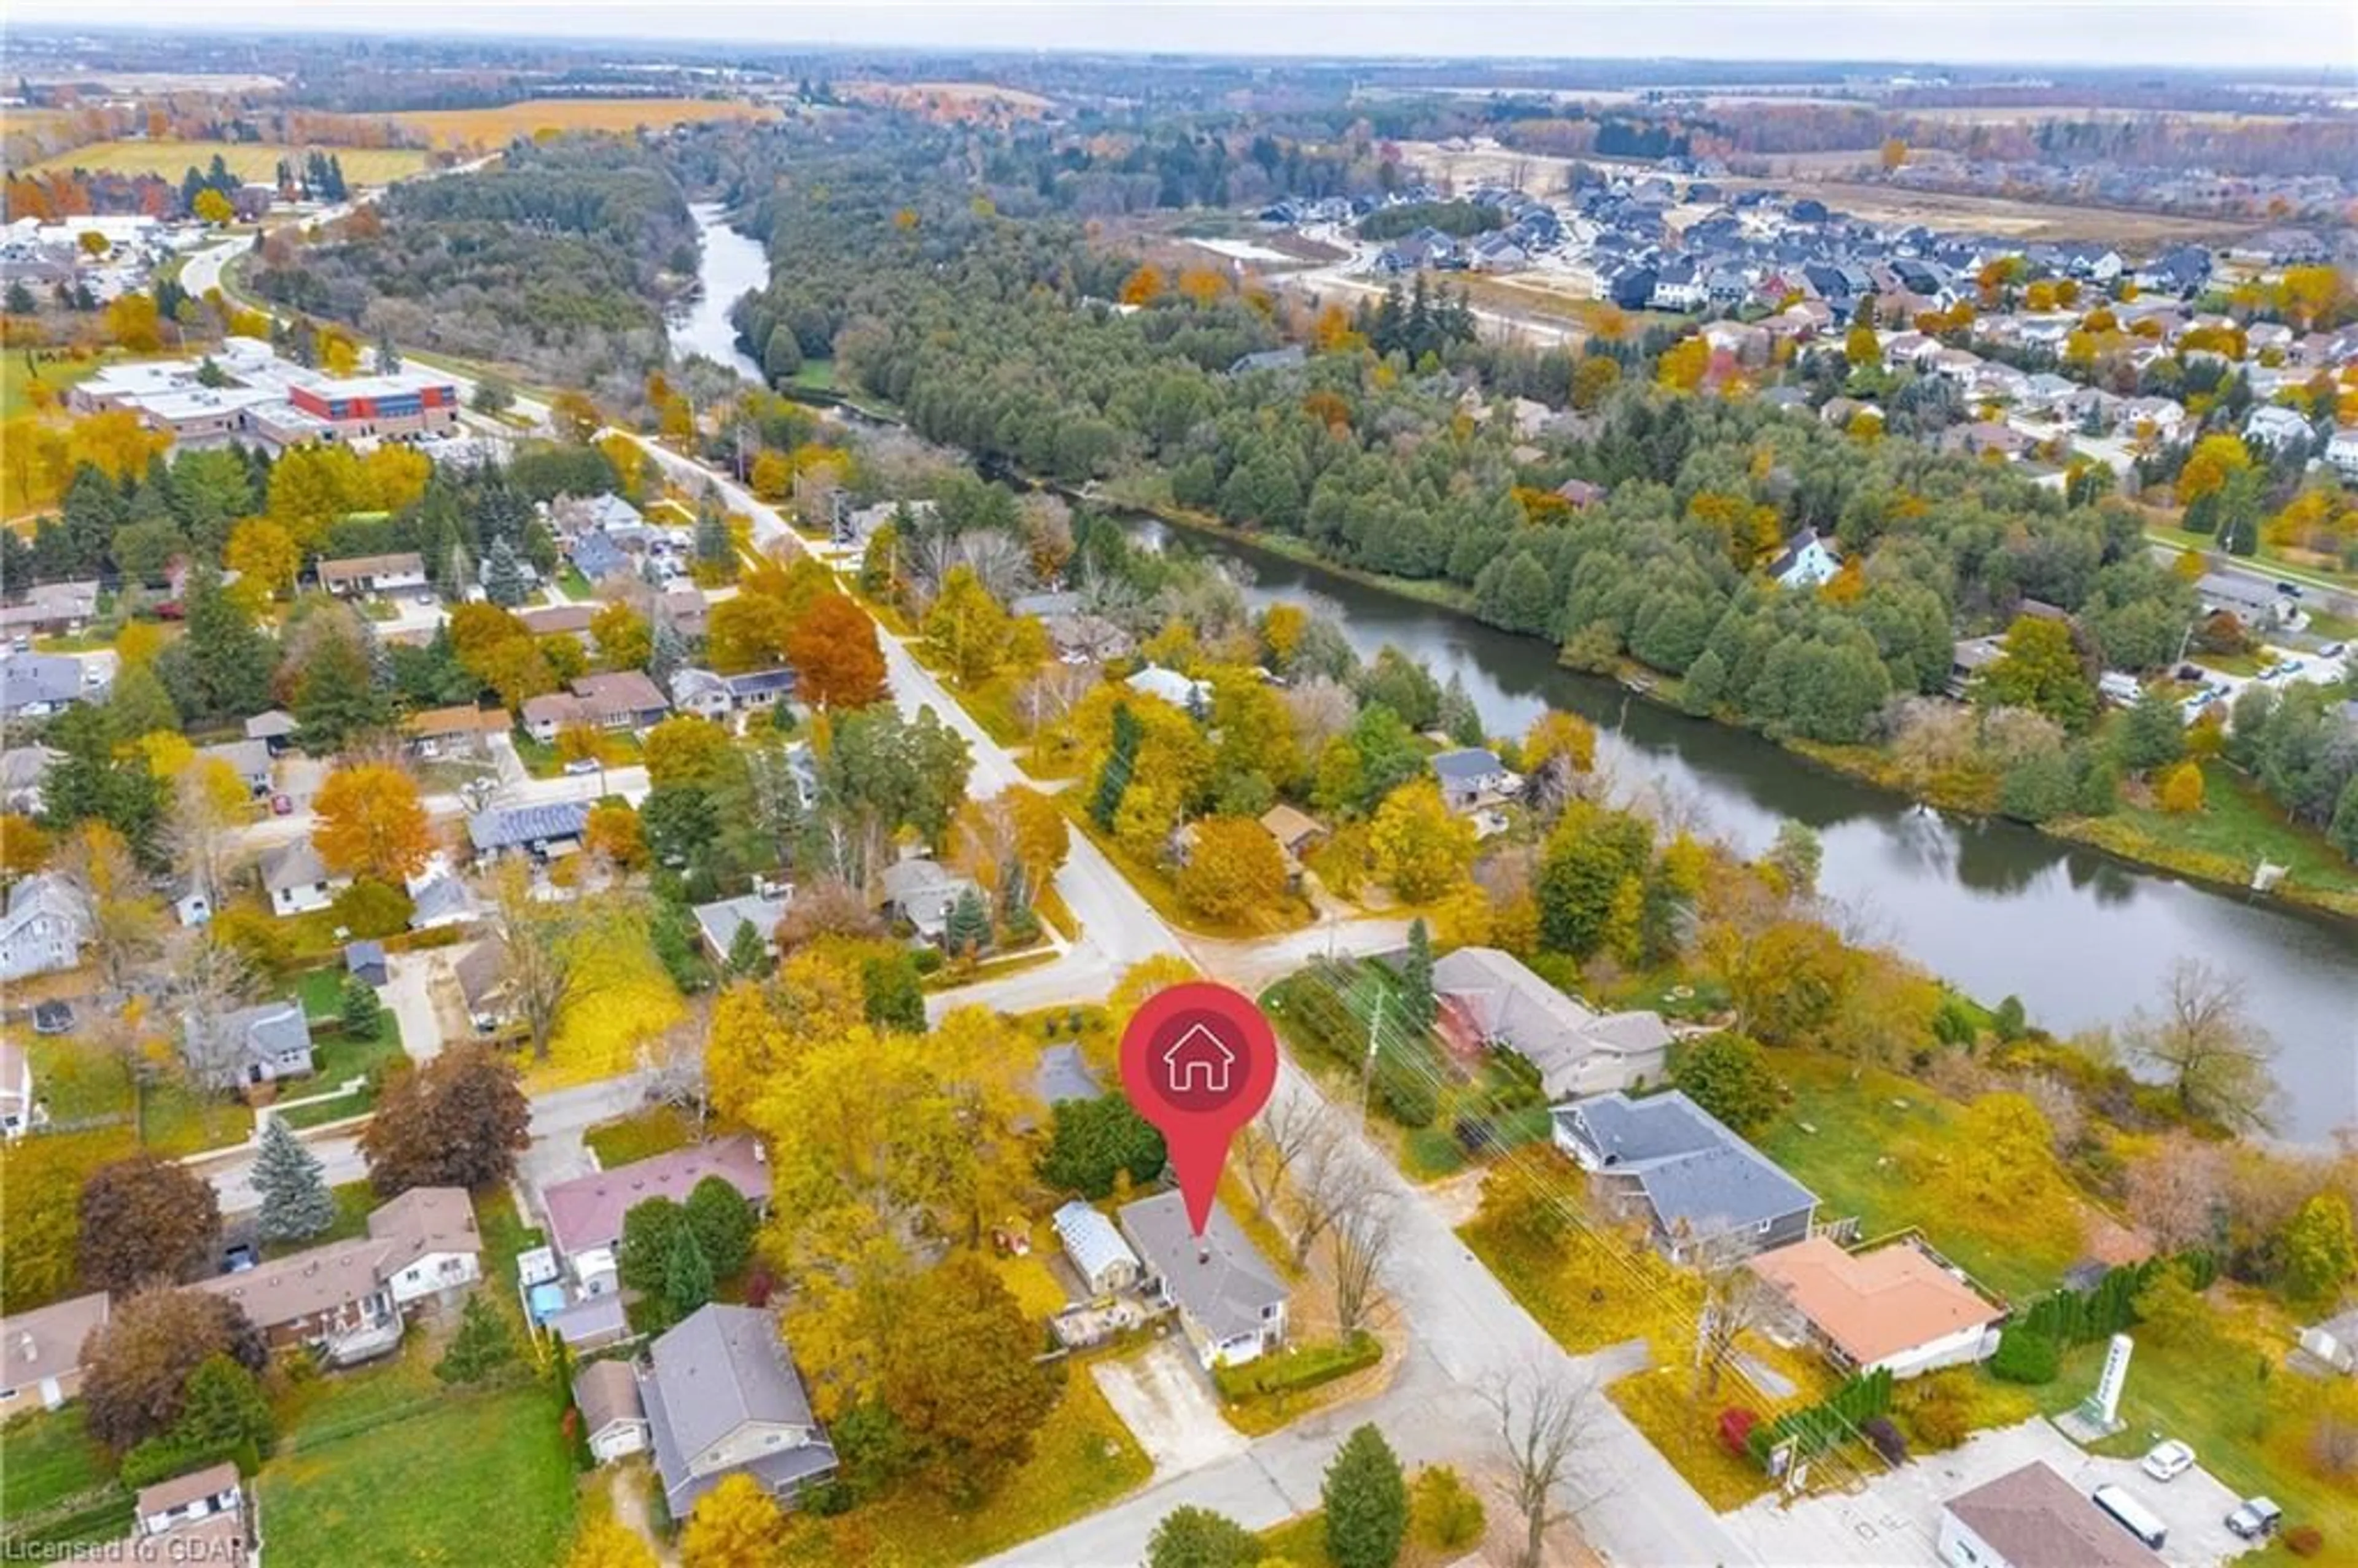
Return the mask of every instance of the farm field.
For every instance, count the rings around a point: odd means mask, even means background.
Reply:
[[[2027,241],[2071,239],[2129,247],[2139,253],[2184,241],[2212,241],[2252,227],[2228,219],[2187,217],[2087,206],[1913,189],[1872,183],[1824,180],[1807,183],[1806,193],[1857,218],[1879,223],[1931,225],[1977,230]],[[1783,182],[1732,178],[1723,183],[1733,189],[1761,184],[1779,189]]]
[[[241,179],[258,182],[274,178],[280,159],[299,160],[308,149],[261,144],[204,141],[139,141],[96,142],[35,164],[31,172],[61,172],[78,168],[112,171],[126,175],[153,174],[176,181],[189,167],[206,168],[216,153]],[[321,148],[340,159],[348,182],[355,186],[380,185],[419,172],[427,165],[427,154],[416,148]]]
[[[390,121],[423,134],[437,146],[500,146],[519,135],[535,135],[543,132],[591,131],[631,131],[644,126],[666,127],[676,124],[721,120],[765,120],[779,117],[774,107],[741,101],[682,98],[657,99],[528,100],[488,109],[405,111],[384,116]]]

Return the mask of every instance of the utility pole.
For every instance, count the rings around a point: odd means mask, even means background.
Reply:
[[[1381,1023],[1387,992],[1379,989],[1369,1022],[1368,1048],[1363,1065],[1361,1119],[1361,1131],[1363,1138],[1368,1127],[1373,1067],[1379,1052]]]

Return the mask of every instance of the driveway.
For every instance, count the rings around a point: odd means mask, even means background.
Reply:
[[[2169,1483],[2158,1483],[2139,1470],[2136,1460],[2090,1457],[2042,1417],[2013,1427],[1980,1433],[1960,1449],[1927,1456],[1873,1479],[1864,1493],[1812,1497],[1785,1509],[1767,1498],[1720,1518],[1723,1528],[1755,1559],[1765,1563],[1883,1565],[1933,1563],[1942,1502],[2035,1460],[2045,1462],[2083,1496],[2106,1483],[2119,1484],[2165,1521],[2169,1538],[2159,1555],[2175,1568],[2210,1568],[2239,1555],[2244,1548],[2224,1529],[2223,1519],[2241,1499],[2199,1466]]]
[[[1244,1451],[1248,1441],[1220,1416],[1206,1378],[1179,1343],[1166,1340],[1132,1357],[1098,1362],[1089,1369],[1116,1412],[1152,1457],[1157,1476],[1190,1471]]]
[[[435,1003],[436,975],[448,969],[448,950],[427,951],[390,954],[387,957],[388,982],[378,989],[383,1001],[395,1013],[405,1054],[416,1062],[428,1062],[441,1052],[448,1037],[445,1023]]]

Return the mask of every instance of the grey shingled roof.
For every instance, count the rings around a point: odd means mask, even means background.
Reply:
[[[1286,1303],[1289,1292],[1237,1224],[1216,1204],[1211,1211],[1205,1236],[1198,1241],[1189,1225],[1183,1195],[1175,1191],[1132,1202],[1119,1212],[1120,1227],[1150,1272],[1163,1280],[1166,1291],[1213,1339],[1224,1340],[1256,1331],[1263,1325],[1263,1308]]]
[[[773,1317],[763,1310],[716,1303],[702,1308],[656,1340],[639,1386],[673,1516],[681,1517],[703,1492],[731,1472],[744,1470],[775,1491],[836,1467],[836,1455],[825,1439],[772,1453],[750,1464],[693,1476],[689,1466],[711,1446],[750,1422],[817,1429],[808,1400]]]
[[[1664,1230],[1684,1225],[1696,1235],[1711,1235],[1813,1207],[1815,1195],[1680,1091],[1673,1091],[1636,1101],[1617,1091],[1555,1108],[1555,1122],[1598,1153],[1607,1170],[1638,1180]]]
[[[468,824],[471,840],[477,850],[492,850],[516,847],[547,839],[579,837],[585,830],[590,806],[582,802],[564,802],[497,808],[471,816]]]
[[[1504,770],[1502,761],[1493,752],[1484,749],[1461,749],[1437,754],[1430,760],[1435,776],[1446,782],[1469,783]]]
[[[308,838],[297,838],[265,854],[261,860],[261,876],[265,890],[308,888],[330,880],[327,868]]]

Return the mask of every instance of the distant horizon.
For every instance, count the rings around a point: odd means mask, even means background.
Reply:
[[[2358,6],[2293,0],[2251,5],[2096,0],[2042,6],[2021,0],[1944,0],[1938,4],[1705,0],[1702,3],[1409,5],[1303,0],[1268,5],[1205,0],[1189,5],[896,3],[699,6],[687,13],[635,0],[423,0],[397,13],[334,3],[300,11],[262,0],[221,0],[195,15],[144,0],[16,0],[1,32],[170,34],[174,36],[438,37],[483,43],[538,41],[582,46],[652,44],[672,54],[698,48],[1146,57],[1163,55],[1297,62],[1479,63],[1599,61],[1669,64],[1963,69],[2029,72],[2173,70],[2212,76],[2253,72],[2358,84]]]

